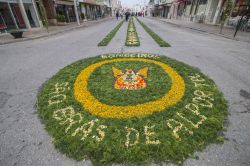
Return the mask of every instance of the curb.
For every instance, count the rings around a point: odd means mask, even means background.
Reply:
[[[105,18],[101,20],[100,20],[97,22],[93,22],[89,25],[83,24],[79,26],[75,26],[61,31],[56,32],[48,33],[44,35],[37,36],[26,38],[22,38],[19,40],[8,41],[6,42],[0,43],[0,46],[3,45],[14,43],[22,42],[32,40],[44,38],[54,36],[62,33],[69,32],[69,31],[78,29],[82,28],[87,27],[98,24],[99,23],[107,21],[113,19],[112,17],[108,18]]]
[[[212,32],[205,30],[197,28],[187,26],[176,23],[170,22],[167,21],[159,18],[155,18],[158,20],[165,23],[173,25],[180,28],[184,28],[193,30],[206,33],[222,37],[233,40],[238,41],[250,43],[250,41],[248,40],[241,39],[232,37],[232,36],[225,35],[217,33]],[[146,17],[153,20],[154,20],[154,19],[150,17]]]

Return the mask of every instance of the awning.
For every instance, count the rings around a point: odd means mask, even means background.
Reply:
[[[13,3],[18,3],[18,0],[0,0],[0,2]],[[21,2],[26,3],[32,3],[32,0],[24,0]]]
[[[16,0],[0,0],[0,2],[5,2],[8,3],[6,2],[13,3],[18,3],[18,1]]]
[[[83,3],[91,4],[96,5],[98,5],[95,0],[83,0]]]
[[[162,4],[162,6],[171,6],[173,4],[171,3],[165,3],[167,4]]]
[[[171,4],[173,0],[161,0],[160,5],[165,4]]]
[[[96,4],[104,6],[102,5],[105,5],[103,0],[95,0],[96,2]]]
[[[189,0],[174,0],[173,4],[174,3],[177,4],[184,3]]]
[[[56,3],[56,4],[63,5],[74,5],[74,3],[75,2],[71,1],[57,0]]]

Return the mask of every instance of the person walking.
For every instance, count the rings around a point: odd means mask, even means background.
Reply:
[[[248,27],[248,23],[250,15],[247,15],[243,16],[243,18],[241,22],[240,28],[242,31],[246,31]]]
[[[96,10],[95,15],[95,20],[99,19],[98,18],[98,14]]]
[[[118,21],[119,16],[119,12],[116,12],[116,17]]]
[[[126,21],[128,21],[130,14],[128,11],[125,13]]]

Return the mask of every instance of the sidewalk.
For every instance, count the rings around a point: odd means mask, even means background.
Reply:
[[[15,39],[12,35],[7,33],[1,34],[0,35],[0,45],[1,45],[18,42],[29,40],[37,39],[45,37],[47,37],[55,35],[69,31],[77,29],[86,27],[100,23],[114,18],[112,17],[108,17],[96,21],[96,20],[87,21],[85,22],[81,22],[81,23],[80,27],[76,22],[71,23],[61,26],[49,26],[48,31],[47,30],[45,27],[41,28],[36,28],[29,30],[31,31],[25,32],[23,34],[23,38]]]
[[[235,38],[233,37],[235,30],[234,28],[228,27],[224,27],[221,35],[219,32],[220,32],[220,27],[217,25],[213,25],[201,23],[196,23],[191,21],[172,19],[168,19],[156,17],[146,17],[152,19],[156,19],[162,21],[176,26],[190,29],[208,33],[220,36],[231,39],[240,41],[249,42],[250,44],[250,32],[238,31],[236,36]]]

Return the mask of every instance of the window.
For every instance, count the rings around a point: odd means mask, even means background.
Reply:
[[[207,4],[207,0],[200,0],[199,4],[202,5],[203,5]]]

